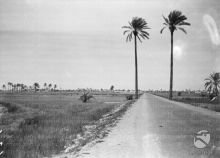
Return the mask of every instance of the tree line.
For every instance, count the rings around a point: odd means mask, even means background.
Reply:
[[[32,85],[28,85],[30,86],[20,83],[16,83],[8,82],[7,84],[3,84],[2,87],[3,91],[15,92],[26,91],[34,90],[35,92],[41,90],[48,91],[57,90],[57,84],[48,83],[44,83],[41,87],[40,84],[37,82],[36,82]]]

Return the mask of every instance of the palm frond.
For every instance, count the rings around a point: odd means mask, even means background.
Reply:
[[[147,35],[148,37],[149,35],[149,33],[145,31],[141,30],[140,32]]]
[[[128,26],[122,26],[122,28],[132,29],[132,27]]]
[[[143,39],[147,38],[148,39],[150,38],[145,34],[139,34]]]
[[[185,33],[186,34],[187,34],[186,30],[184,28],[178,27],[178,29],[179,29]]]
[[[160,32],[162,35],[163,30],[167,27],[163,27]]]
[[[129,35],[131,34],[128,34],[126,38],[126,42],[130,41],[129,40]]]
[[[190,26],[191,24],[187,22],[180,22],[178,25],[182,26],[180,25],[186,25]]]
[[[131,30],[126,30],[123,32],[123,36],[124,35]]]
[[[132,35],[134,34],[130,33],[129,36],[129,41],[133,40],[132,39]]]
[[[162,15],[166,23],[169,24],[169,20]]]
[[[137,36],[138,38],[141,43],[143,42],[141,40],[138,34]]]

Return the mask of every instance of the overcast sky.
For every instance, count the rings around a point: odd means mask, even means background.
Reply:
[[[134,89],[134,42],[126,43],[123,34],[122,26],[127,24],[135,16],[143,17],[151,28],[150,32],[150,40],[146,40],[142,43],[138,43],[139,88],[144,90],[147,89],[169,89],[170,53],[170,33],[166,29],[162,35],[159,32],[162,27],[163,20],[162,15],[167,16],[171,10],[177,9],[182,11],[187,16],[191,26],[186,26],[187,35],[180,31],[174,33],[174,90],[197,89],[204,89],[204,78],[214,71],[220,71],[220,41],[219,37],[220,17],[220,4],[219,0],[110,0],[0,0],[0,85],[8,82],[30,84],[38,81],[41,85],[44,83],[56,83],[58,87],[67,88],[110,88],[111,85],[115,85],[115,88],[126,89]]]

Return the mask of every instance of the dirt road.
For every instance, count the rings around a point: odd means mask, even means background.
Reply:
[[[79,158],[178,158],[209,158],[220,157],[220,143],[218,143],[220,140],[220,115],[217,113],[180,103],[174,102],[148,94],[144,94],[126,113],[116,126],[112,130],[108,136],[103,139],[103,142],[98,143],[90,148],[86,147],[80,152]],[[206,130],[210,132],[211,138],[206,148],[201,149],[196,148],[194,144],[194,135],[201,130]]]

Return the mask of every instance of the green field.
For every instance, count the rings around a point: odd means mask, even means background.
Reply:
[[[1,104],[8,110],[1,116],[0,123],[0,129],[4,129],[1,135],[3,142],[4,157],[9,158],[36,158],[44,156],[48,156],[52,154],[56,154],[63,150],[65,145],[71,142],[71,139],[75,138],[77,134],[82,132],[83,126],[91,124],[99,119],[104,115],[121,104],[127,102],[126,99],[125,94],[113,94],[105,93],[94,94],[95,99],[91,99],[88,103],[82,103],[79,99],[81,93],[68,93],[62,92],[44,93],[22,93],[10,94],[2,93],[0,98]]]
[[[201,94],[193,92],[185,92],[181,91],[181,92],[176,91],[174,92],[173,93],[173,100],[176,101],[182,102],[193,105],[194,106],[205,108],[213,111],[220,112],[220,100],[218,97],[216,100],[212,101],[210,99],[208,96],[208,95]],[[168,99],[169,97],[169,92],[167,91],[154,91],[156,92],[151,92],[152,94],[163,97]]]

